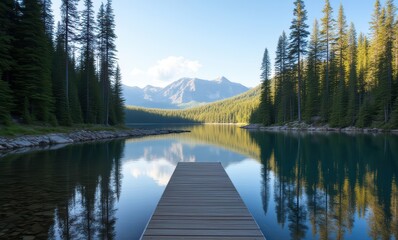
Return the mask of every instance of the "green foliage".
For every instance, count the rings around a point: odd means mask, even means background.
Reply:
[[[12,95],[11,91],[7,83],[0,79],[0,124],[4,124],[8,125],[11,121],[10,112],[13,106]]]
[[[325,122],[329,120],[330,115],[330,111],[332,104],[332,78],[333,80],[332,71],[332,66],[331,47],[334,42],[334,37],[335,21],[333,18],[333,10],[330,4],[329,0],[325,0],[325,4],[322,12],[324,14],[321,20],[321,27],[320,34],[321,48],[324,56],[324,60],[325,64],[322,66],[321,85],[321,107],[320,114]]]
[[[120,68],[118,65],[115,72],[115,78],[114,85],[112,89],[112,108],[114,112],[114,119],[111,120],[114,125],[123,124],[125,116],[124,115],[124,102],[125,102],[122,96],[122,86]]]
[[[386,0],[385,6],[381,6],[380,1],[376,0],[370,25],[371,33],[368,39],[365,34],[360,33],[358,38],[353,22],[348,31],[343,6],[339,8],[337,22],[333,18],[333,12],[329,0],[325,0],[320,30],[316,20],[315,21],[306,57],[302,58],[306,52],[307,36],[306,13],[303,1],[298,0],[294,1],[294,16],[291,27],[289,43],[286,39],[285,33],[279,38],[276,51],[274,83],[275,90],[271,108],[274,112],[274,122],[279,124],[296,120],[301,120],[301,108],[303,108],[305,122],[321,121],[335,127],[357,126],[362,127],[377,127],[388,128],[396,125],[398,93],[398,28],[396,28],[396,8],[392,0]],[[268,110],[264,109],[263,104],[267,100],[262,100],[259,108],[254,115],[253,121],[257,121],[267,115]],[[269,121],[260,121],[269,126]],[[297,115],[293,112],[297,108]],[[292,98],[297,94],[297,99]]]
[[[294,97],[295,93],[295,85],[293,81],[293,77],[292,73],[291,64],[292,59],[288,56],[288,44],[287,37],[284,31],[279,38],[276,52],[275,67],[275,75],[274,79],[275,83],[275,98],[274,96],[275,121],[273,121],[277,123],[281,123],[289,121],[293,121],[294,113],[294,105],[295,101]]]
[[[290,28],[291,32],[290,33],[289,54],[292,61],[295,64],[294,69],[294,75],[297,75],[297,109],[298,121],[302,120],[301,114],[301,110],[302,100],[301,98],[303,89],[302,88],[302,56],[306,53],[307,39],[306,39],[309,34],[308,30],[308,25],[306,24],[307,16],[307,12],[305,9],[304,1],[300,0],[296,0],[294,3],[295,7],[294,12],[294,17],[291,24]]]
[[[30,115],[29,106],[29,101],[27,97],[25,97],[24,100],[24,106],[23,104],[24,108],[22,109],[24,109],[22,118],[23,118],[24,123],[29,124],[33,123],[32,122],[32,119]]]
[[[51,8],[51,0],[29,0],[19,1],[5,0],[0,3],[0,106],[0,123],[6,123],[11,122],[11,116],[16,119],[21,119],[27,123],[33,123],[70,126],[84,122],[91,123],[97,123],[104,122],[104,102],[100,94],[107,92],[112,95],[107,99],[115,99],[115,106],[107,104],[112,110],[113,124],[121,124],[123,116],[122,106],[120,75],[118,81],[112,82],[114,75],[116,47],[114,41],[116,37],[114,33],[114,17],[110,1],[107,2],[104,14],[104,36],[96,34],[93,5],[91,0],[85,0],[85,9],[82,13],[82,24],[78,22],[77,0],[63,0],[61,8],[62,20],[58,24],[54,43],[53,38],[54,19]],[[101,53],[105,60],[101,62],[101,66],[97,70],[94,49],[97,40],[105,40]],[[106,73],[106,91],[101,91],[100,78],[97,73]],[[77,44],[81,45],[81,52],[71,51],[72,47],[76,51]]]
[[[357,71],[357,47],[356,32],[355,27],[353,23],[351,23],[350,29],[348,33],[348,52],[347,57],[348,79],[348,85],[347,89],[348,93],[347,92],[348,98],[347,109],[346,120],[346,124],[351,126],[355,124],[357,111],[358,111],[358,98],[359,100],[358,94]]]
[[[53,105],[51,81],[51,64],[50,60],[51,52],[46,37],[44,25],[41,19],[41,10],[40,6],[36,0],[25,0],[21,18],[15,30],[15,35],[17,38],[15,42],[15,57],[16,65],[13,74],[14,78],[11,83],[11,87],[13,91],[16,102],[25,102],[26,97],[30,106],[24,106],[28,109],[29,114],[32,118],[40,121],[47,122],[53,109]],[[20,110],[26,111],[26,109],[17,109],[17,113],[27,115]]]
[[[132,106],[128,106],[126,110],[126,123],[191,123],[195,122],[208,123],[249,123],[251,115],[258,108],[261,94],[261,87],[259,86],[242,94],[232,98],[189,109],[181,110],[170,110],[152,109],[140,108]]]
[[[321,45],[319,37],[319,31],[318,22],[315,20],[309,46],[308,59],[306,73],[306,87],[305,91],[306,91],[305,105],[304,118],[307,122],[311,122],[313,117],[318,116],[319,110],[320,99],[319,98],[319,88],[321,65]]]
[[[264,125],[268,125],[272,124],[274,119],[271,92],[271,85],[270,80],[271,68],[270,57],[269,59],[268,49],[265,49],[263,59],[261,70],[262,70],[261,77],[262,81],[261,88],[261,92],[259,109],[260,117],[259,115],[260,120]]]

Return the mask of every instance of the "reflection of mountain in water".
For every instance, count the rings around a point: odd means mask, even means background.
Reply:
[[[260,148],[256,141],[254,141],[249,132],[234,125],[189,125],[182,128],[190,130],[192,132],[185,134],[169,135],[153,136],[144,139],[150,141],[157,139],[174,139],[179,142],[188,143],[192,145],[204,144],[216,146],[239,154],[248,156],[254,159],[260,159]],[[156,145],[161,147],[164,142],[151,142],[150,146]],[[142,142],[143,139],[131,139],[126,142]],[[212,161],[222,161],[220,162],[228,161],[227,159],[215,160]]]

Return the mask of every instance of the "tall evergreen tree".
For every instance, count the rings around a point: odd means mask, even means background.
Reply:
[[[22,11],[22,15],[20,21],[15,29],[17,39],[15,43],[16,48],[15,53],[16,66],[14,74],[15,78],[12,82],[11,88],[15,93],[16,102],[25,103],[25,107],[16,111],[20,116],[24,115],[27,122],[29,118],[45,122],[49,121],[53,110],[53,104],[51,80],[51,62],[50,58],[51,52],[49,48],[48,41],[45,31],[45,26],[41,16],[41,7],[37,0],[24,0]],[[27,114],[23,109],[28,109]]]
[[[262,71],[261,75],[262,85],[260,101],[260,107],[259,105],[261,119],[263,124],[265,125],[269,125],[272,123],[273,119],[272,103],[271,92],[270,78],[271,70],[271,65],[269,55],[267,47],[264,52],[262,65],[261,66],[261,71]]]
[[[387,0],[385,10],[383,9],[384,14],[381,15],[384,20],[379,22],[382,24],[382,32],[379,40],[381,40],[384,47],[381,48],[382,53],[380,61],[379,78],[378,91],[381,104],[380,108],[381,108],[383,113],[384,125],[390,120],[392,109],[393,101],[392,94],[393,72],[393,43],[394,39],[395,17],[395,7],[392,0]]]
[[[293,86],[290,86],[289,65],[290,65],[288,53],[288,41],[285,32],[283,32],[278,41],[274,68],[275,70],[275,92],[274,103],[276,111],[275,112],[275,121],[280,123],[285,122],[289,120],[289,111],[292,104],[291,94],[293,91]]]
[[[340,5],[337,23],[337,28],[336,43],[333,49],[336,55],[336,60],[338,65],[337,80],[333,97],[333,102],[331,120],[331,124],[334,126],[345,126],[346,106],[346,75],[345,64],[347,56],[347,28],[346,19],[344,14],[344,10],[342,5]]]
[[[10,70],[12,63],[13,59],[11,58],[12,40],[11,30],[12,26],[12,21],[11,17],[13,10],[13,0],[5,0],[0,2],[0,79],[6,79],[5,73]]]
[[[94,123],[96,118],[95,107],[96,103],[95,98],[96,93],[89,90],[95,90],[97,81],[95,73],[95,58],[94,54],[95,42],[95,24],[94,15],[93,4],[92,0],[84,0],[84,6],[85,8],[81,15],[81,31],[79,35],[79,39],[82,46],[82,54],[81,72],[80,93],[80,97],[83,113],[85,123]]]
[[[319,106],[320,102],[319,95],[319,89],[321,61],[321,45],[319,35],[319,30],[318,21],[316,20],[314,21],[313,30],[311,36],[311,41],[310,39],[309,47],[306,76],[307,77],[305,107],[305,112],[304,116],[306,121],[311,121],[312,117],[316,116],[319,112]]]
[[[112,97],[113,101],[112,108],[114,111],[114,117],[113,124],[116,125],[120,124],[119,125],[124,123],[124,107],[125,109],[124,99],[122,95],[122,87],[120,67],[118,65],[115,72],[115,78],[113,86]]]
[[[325,121],[328,121],[330,113],[331,103],[331,89],[330,78],[331,80],[330,71],[330,64],[331,60],[330,56],[331,46],[333,44],[334,36],[335,21],[332,16],[333,14],[333,10],[330,4],[329,0],[325,0],[325,4],[322,12],[323,12],[324,16],[321,20],[321,27],[320,36],[324,58],[325,63],[324,70],[321,87],[322,87],[321,111],[321,115]]]
[[[357,66],[358,88],[358,101],[359,107],[362,106],[363,102],[364,102],[365,92],[367,88],[366,85],[366,80],[369,64],[369,42],[366,36],[362,33],[360,33],[358,38],[357,59]]]
[[[110,80],[114,74],[114,68],[116,57],[116,51],[115,40],[116,40],[114,15],[112,5],[112,1],[108,0],[105,6],[101,5],[100,10],[98,14],[98,38],[99,44],[98,44],[100,59],[100,80],[102,84],[102,89],[104,112],[104,124],[107,125],[109,124],[109,113],[111,89],[111,84]]]
[[[301,89],[302,81],[302,72],[301,61],[303,56],[306,52],[307,39],[306,39],[309,34],[308,30],[308,25],[305,23],[307,19],[307,11],[305,10],[305,6],[303,0],[296,0],[294,3],[295,6],[294,11],[294,17],[292,21],[290,29],[291,31],[290,35],[289,54],[294,61],[296,65],[297,71],[297,103],[298,121],[302,121],[301,112],[301,103],[302,87]]]
[[[10,34],[11,26],[12,26],[11,17],[13,10],[13,1],[11,0],[0,1],[0,124],[6,124],[10,123],[10,113],[12,109],[12,94],[9,87],[9,72],[11,68],[13,60],[11,57],[12,41],[12,35]]]
[[[52,74],[53,92],[55,103],[55,111],[56,117],[58,121],[61,125],[71,125],[72,121],[71,117],[69,113],[69,109],[66,96],[66,87],[64,83],[65,75],[65,66],[66,54],[64,46],[64,33],[62,27],[60,23],[58,24],[55,36],[55,51],[53,57],[52,70]]]
[[[76,31],[78,24],[78,13],[77,8],[78,0],[62,0],[61,10],[62,16],[62,24],[63,24],[62,28],[64,37],[65,53],[66,53],[65,60],[65,94],[67,107],[69,108],[69,64],[70,50],[71,46],[76,39]]]
[[[42,10],[42,20],[44,23],[45,27],[45,31],[50,42],[52,43],[53,38],[54,24],[54,18],[52,10],[52,1],[50,0],[41,0]]]
[[[359,104],[357,76],[357,40],[355,27],[353,23],[351,23],[350,28],[348,34],[348,44],[347,61],[348,83],[348,92],[347,115],[347,119],[346,121],[347,125],[352,126],[355,124]]]
[[[370,45],[368,40],[366,36],[361,33],[358,38],[358,55],[357,53],[358,61],[357,69],[358,83],[359,105],[358,117],[355,125],[358,127],[366,127],[370,125],[371,119],[371,112],[372,108],[370,102],[371,97],[370,96],[371,84],[369,80],[370,65]]]

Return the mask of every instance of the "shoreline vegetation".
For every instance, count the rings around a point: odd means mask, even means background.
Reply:
[[[109,128],[101,127],[96,128],[94,127],[85,129],[81,128],[58,128],[58,131],[47,130],[47,133],[41,128],[37,128],[40,130],[36,130],[25,128],[26,131],[31,131],[31,134],[9,135],[0,135],[0,153],[23,148],[42,147],[64,144],[70,144],[94,141],[120,139],[124,138],[149,136],[154,135],[158,135],[189,132],[188,130],[157,129],[134,129],[110,127]]]
[[[250,124],[241,126],[241,128],[253,131],[257,131],[280,132],[295,132],[324,133],[328,132],[343,133],[351,133],[356,134],[354,133],[374,134],[387,133],[398,134],[398,129],[392,129],[370,128],[361,128],[352,126],[339,128],[337,127],[331,127],[328,125],[317,125],[307,124],[303,122],[290,122],[292,123],[287,123],[283,125],[266,126],[262,124]]]

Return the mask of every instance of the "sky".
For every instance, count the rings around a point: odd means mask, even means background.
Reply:
[[[234,82],[238,82],[248,87],[254,87],[260,83],[260,68],[264,50],[268,47],[272,65],[274,61],[277,41],[283,30],[288,34],[293,15],[293,0],[112,0],[115,15],[117,40],[118,60],[121,70],[123,83],[129,86],[135,86],[144,87],[148,85],[163,87],[182,77],[194,77],[211,80],[223,76]],[[367,34],[375,0],[330,0],[336,19],[340,3],[343,3],[348,25],[353,22],[358,33],[363,32]],[[322,17],[323,0],[304,0],[308,15],[307,24],[312,27],[314,20]],[[53,0],[54,14],[57,22],[60,18],[60,10],[61,0]],[[93,0],[96,13],[102,0]],[[381,0],[382,5],[386,0]]]

